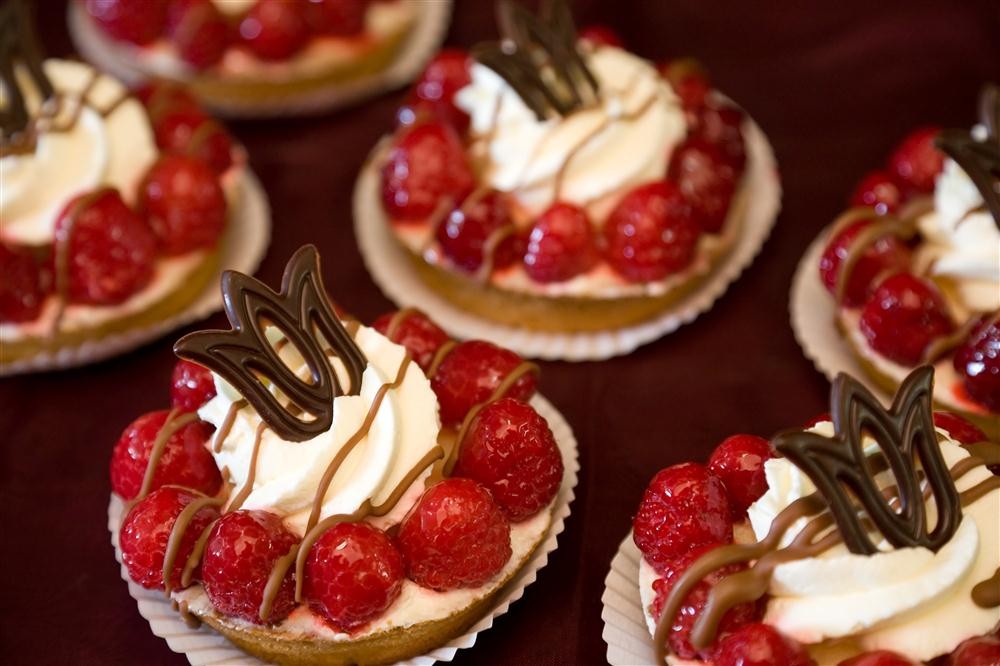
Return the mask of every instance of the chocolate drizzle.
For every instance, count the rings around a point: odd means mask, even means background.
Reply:
[[[0,82],[7,96],[7,103],[0,111],[0,126],[3,144],[34,143],[27,137],[30,133],[31,119],[26,106],[25,91],[21,90],[16,75],[16,65],[22,65],[44,100],[51,100],[55,95],[55,91],[43,68],[43,59],[26,5],[22,0],[8,0],[0,10]]]

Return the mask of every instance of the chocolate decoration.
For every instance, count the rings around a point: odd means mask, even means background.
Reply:
[[[276,434],[287,441],[305,441],[327,430],[332,426],[334,398],[345,393],[326,355],[326,348],[331,348],[347,369],[350,385],[345,394],[359,395],[362,374],[368,362],[332,309],[322,283],[317,250],[313,245],[299,248],[286,267],[280,293],[276,293],[255,279],[234,271],[223,273],[222,285],[226,314],[234,330],[201,331],[184,336],[173,347],[178,356],[204,365],[232,384]],[[311,376],[303,380],[283,361],[264,333],[268,326],[277,327],[301,356]],[[272,389],[287,397],[291,404],[285,405]]]
[[[53,99],[55,91],[43,68],[43,59],[28,10],[23,0],[8,0],[0,10],[0,83],[7,94],[7,105],[0,109],[0,126],[3,144],[9,142],[28,129],[31,119],[26,107],[24,92],[20,87],[15,73],[18,63],[25,68],[32,82],[44,100]]]
[[[977,584],[972,591],[972,598],[974,603],[981,608],[992,608],[1000,606],[1000,568],[998,568],[991,577]]]

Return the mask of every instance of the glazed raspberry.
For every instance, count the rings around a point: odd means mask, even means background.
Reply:
[[[964,388],[969,397],[993,412],[1000,412],[1000,316],[996,315],[982,317],[963,344],[956,350],[953,363],[956,371],[962,379]]]
[[[803,425],[803,429],[809,429],[813,427],[822,422],[832,422],[832,416],[830,412],[824,412],[809,420]]]
[[[816,662],[811,659],[806,649],[796,641],[783,635],[770,625],[759,623],[745,625],[719,641],[714,658],[714,666],[815,666]]]
[[[447,48],[439,52],[429,64],[414,85],[407,101],[397,114],[397,118],[402,125],[414,124],[420,117],[443,122],[453,127],[458,133],[464,133],[468,127],[469,121],[468,115],[454,104],[454,96],[457,91],[471,82],[469,71],[471,60],[467,52],[461,49]]]
[[[243,44],[255,55],[264,60],[284,60],[298,52],[305,44],[309,36],[309,28],[304,17],[304,6],[284,0],[258,0],[239,22],[238,31]]]
[[[700,231],[689,204],[685,201],[678,188],[671,183],[660,181],[635,188],[621,200],[604,223],[605,257],[614,270],[627,280],[633,282],[645,282],[659,280],[686,267],[692,260]]]
[[[856,207],[872,207],[879,216],[894,212],[898,209],[902,196],[899,189],[887,172],[879,170],[870,172],[863,178],[857,186],[849,201],[849,205]]]
[[[111,37],[141,45],[147,44],[159,37],[165,26],[167,0],[84,0],[84,7],[92,19]]]
[[[179,106],[173,110],[165,111],[155,122],[155,132],[158,146],[165,152],[184,154],[199,159],[204,162],[218,174],[225,172],[232,165],[232,140],[224,128],[199,109],[183,106]]]
[[[690,204],[694,219],[703,231],[716,234],[723,228],[736,187],[737,176],[736,171],[719,147],[696,135],[687,139],[673,151],[668,170],[668,179],[676,184],[684,199]]]
[[[871,347],[878,353],[895,362],[910,366],[918,363],[927,347],[935,338],[952,333],[954,326],[942,297],[935,287],[928,282],[907,273],[898,273],[887,278],[880,283],[862,311],[860,322],[860,328]]]
[[[439,225],[436,236],[444,255],[457,267],[467,272],[476,272],[488,257],[492,259],[491,268],[496,269],[505,268],[513,263],[523,251],[523,243],[511,224],[507,195],[496,191],[491,191],[481,197],[471,197],[450,212],[443,224]],[[489,244],[494,234],[507,234],[489,255]]]
[[[175,365],[172,373],[171,386],[171,401],[173,407],[184,412],[194,412],[216,395],[216,388],[212,374],[206,367],[180,358]]]
[[[533,280],[544,283],[565,281],[590,270],[599,259],[594,229],[586,214],[581,208],[565,203],[556,203],[544,212],[535,222],[530,232],[524,257],[524,269]]]
[[[886,650],[879,650],[877,651],[867,652],[852,658],[839,662],[838,666],[918,666],[916,663],[897,653]]]
[[[357,35],[363,31],[365,26],[365,16],[371,0],[307,0],[304,10],[304,16],[309,27],[313,33],[335,36],[350,36]]]
[[[458,425],[474,406],[489,399],[506,377],[522,363],[522,359],[513,352],[484,341],[473,340],[460,343],[446,355],[431,380],[431,384],[440,404],[441,419],[445,425]],[[526,401],[535,393],[536,379],[534,373],[528,372],[520,377],[506,392],[504,396]]]
[[[491,492],[496,502],[512,522],[519,522],[532,516],[550,503],[558,490],[563,474],[562,458],[547,422],[529,405],[511,398],[503,398],[484,407],[473,420],[463,441],[454,474],[478,481]]]
[[[174,0],[169,6],[167,18],[167,32],[180,58],[189,65],[198,70],[204,70],[220,61],[228,46],[231,29],[225,19],[211,0]]]
[[[117,190],[104,189],[80,195],[69,202],[57,219],[55,227],[56,244],[68,241],[67,270],[69,299],[75,303],[106,305],[120,303],[145,286],[152,277],[156,248],[156,238],[146,221],[130,209],[123,201]]]
[[[270,512],[258,510],[239,510],[223,515],[213,528],[206,543],[202,566],[202,579],[206,593],[214,609],[224,615],[240,618],[254,624],[276,623],[286,617],[294,608],[294,567],[290,567],[286,574],[265,620],[261,619],[260,612],[265,586],[277,559],[287,554],[300,538],[285,528],[280,517]]]
[[[126,516],[119,533],[119,542],[123,561],[132,580],[146,589],[164,589],[163,568],[168,541],[176,519],[187,506],[202,496],[194,492],[170,486],[154,491],[133,506]],[[212,506],[205,506],[197,511],[183,533],[179,549],[169,576],[171,588],[179,588],[184,567],[200,535],[219,515],[218,509]]]
[[[876,279],[883,274],[905,270],[910,262],[910,252],[906,245],[893,235],[886,234],[871,244],[854,265],[845,290],[843,306],[852,307],[859,307],[866,302],[874,290]],[[837,281],[841,266],[858,235],[876,220],[870,219],[862,219],[850,224],[833,237],[825,249],[819,264],[820,277],[824,285],[831,294],[835,294]]]
[[[682,108],[689,113],[689,117],[697,115],[705,104],[708,95],[711,89],[711,84],[707,72],[697,60],[690,58],[679,58],[667,62],[660,66],[660,73],[669,82],[681,101]]]
[[[41,262],[28,250],[8,245],[0,242],[0,284],[0,322],[22,322],[34,320],[39,316],[46,296],[51,287],[51,276],[44,270]]]
[[[597,24],[593,24],[584,27],[579,30],[577,35],[579,40],[588,42],[594,46],[608,46],[620,48],[624,47],[623,41],[616,31],[605,25]]]
[[[745,112],[734,106],[728,105],[720,106],[712,104],[704,107],[699,114],[697,132],[699,137],[717,147],[722,158],[733,170],[736,177],[743,172],[746,160],[745,144],[743,139],[742,126],[745,119]]]
[[[970,638],[959,645],[947,661],[948,666],[997,666],[1000,662],[1000,639],[990,636]]]
[[[412,358],[422,369],[427,370],[432,362],[437,351],[450,338],[447,334],[424,314],[419,312],[411,312],[404,317],[390,338],[394,342],[403,345],[410,354]],[[383,314],[371,326],[384,335],[388,334],[389,327],[396,312]]]
[[[935,147],[934,141],[941,129],[937,127],[926,127],[915,131],[909,135],[898,145],[890,156],[887,163],[887,171],[893,177],[904,193],[929,193],[933,191],[936,178],[943,168],[945,155]]]
[[[196,420],[175,431],[167,442],[155,470],[150,490],[169,484],[181,486],[213,496],[218,492],[222,481],[219,471],[206,445],[213,430],[209,424]],[[139,494],[155,441],[166,421],[169,411],[163,410],[149,413],[133,421],[123,432],[115,446],[111,457],[110,472],[112,490],[124,499],[131,500]]]
[[[171,255],[181,254],[202,248],[214,247],[223,231],[226,221],[226,200],[215,174],[206,164],[194,158],[180,155],[164,155],[154,164],[146,175],[140,187],[140,205],[156,235],[164,252]]]
[[[773,456],[768,440],[752,435],[739,434],[728,437],[716,447],[709,460],[709,470],[724,482],[735,518],[741,519],[749,506],[760,498],[768,490],[764,472],[764,463]]]
[[[729,543],[732,539],[731,510],[724,483],[704,466],[696,463],[684,463],[666,468],[657,473],[647,488],[633,522],[634,541],[647,560],[662,574],[668,561],[679,557],[695,547],[704,545]]]
[[[148,114],[155,127],[158,121],[167,114],[179,110],[200,111],[199,103],[187,89],[177,84],[167,81],[153,80],[137,88],[133,92],[146,108]],[[158,146],[160,136],[157,136]]]
[[[948,432],[951,438],[963,444],[970,444],[982,442],[988,439],[984,432],[979,428],[960,415],[951,412],[935,411],[933,414],[934,425]]]
[[[447,197],[454,203],[459,203],[473,190],[474,182],[461,142],[452,128],[440,122],[425,122],[406,130],[391,150],[382,171],[383,187],[382,192],[383,202],[387,212],[393,219],[422,221],[437,210],[442,198]]]
[[[441,591],[483,585],[501,571],[511,556],[510,527],[507,519],[484,487],[471,479],[449,478],[429,488],[400,524],[397,540],[410,579],[422,586]]]
[[[366,523],[340,523],[325,531],[312,545],[305,564],[303,593],[313,611],[324,617],[339,631],[348,632],[356,629],[385,612],[399,596],[405,574],[401,555],[384,532]]]

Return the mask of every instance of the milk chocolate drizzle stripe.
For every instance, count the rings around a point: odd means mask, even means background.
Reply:
[[[245,482],[236,495],[231,500],[226,511],[235,511],[239,509],[252,492],[256,474],[257,462],[264,432],[268,427],[266,423],[262,421],[256,429],[254,442],[251,457],[249,462],[247,476]]]
[[[397,342],[396,338],[403,324],[409,317],[422,314],[418,309],[410,307],[406,307],[399,310],[393,314],[386,329],[385,337],[393,342]]]
[[[975,604],[982,608],[992,608],[1000,606],[1000,568],[998,568],[991,577],[977,584],[972,591],[972,598]]]
[[[295,543],[287,553],[275,561],[264,588],[258,616],[262,623],[267,623],[270,617],[274,602],[281,587],[289,567],[296,561],[298,553],[301,547],[301,543]]]
[[[173,588],[171,574],[185,534],[189,525],[199,511],[206,507],[213,506],[217,507],[222,505],[224,500],[206,496],[202,496],[193,500],[182,510],[173,523],[165,550],[162,571],[165,595],[169,596]]]
[[[178,409],[173,409],[168,414],[157,434],[151,447],[149,458],[140,489],[133,502],[137,502],[143,499],[149,494],[153,481],[156,469],[168,443],[173,434],[198,419],[195,413],[180,413]]]
[[[458,344],[455,340],[449,340],[442,344],[439,348],[427,369],[426,376],[430,379],[434,377],[446,357]]]
[[[230,433],[235,422],[236,417],[239,411],[248,405],[245,400],[241,399],[231,403],[229,407],[222,423],[212,439],[212,448],[213,452],[217,453],[221,452],[223,444]]]

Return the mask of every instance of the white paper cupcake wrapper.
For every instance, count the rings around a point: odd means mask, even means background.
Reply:
[[[381,205],[381,179],[378,155],[388,145],[385,139],[375,146],[359,176],[354,192],[354,217],[355,231],[364,261],[374,280],[386,295],[400,307],[417,307],[455,336],[468,339],[486,339],[502,345],[526,357],[553,360],[579,361],[600,360],[626,354],[675,330],[710,309],[713,304],[752,262],[770,233],[780,209],[781,187],[773,151],[764,134],[754,122],[747,121],[745,136],[748,157],[744,185],[749,194],[740,233],[731,251],[720,266],[691,293],[651,320],[635,325],[607,331],[572,333],[541,332],[491,322],[464,311],[424,283],[393,235]]]
[[[547,564],[549,554],[557,548],[557,536],[564,530],[565,520],[569,515],[579,471],[577,442],[569,425],[558,411],[542,396],[535,396],[530,403],[549,424],[563,458],[564,475],[552,514],[552,521],[547,535],[515,578],[502,589],[489,613],[462,635],[433,651],[398,664],[412,666],[430,666],[435,663],[452,661],[459,649],[473,647],[479,632],[489,629],[496,619],[507,612],[511,604],[522,597],[527,586],[535,581],[539,570]],[[263,666],[264,662],[245,653],[221,636],[205,626],[194,629],[188,627],[161,592],[142,588],[129,579],[123,564],[120,570],[122,578],[127,582],[129,593],[137,602],[140,614],[148,621],[154,634],[164,639],[173,651],[184,654],[193,666]],[[121,564],[117,533],[122,520],[123,501],[112,494],[108,512],[108,526],[117,561]]]
[[[607,661],[613,666],[631,666],[656,664],[655,649],[642,609],[639,588],[639,568],[641,553],[635,545],[630,532],[622,542],[612,561],[610,570],[605,580],[605,588],[602,598],[602,617],[604,624],[602,636],[607,645]]]
[[[453,0],[418,0],[419,10],[416,22],[402,47],[388,68],[368,76],[295,95],[282,95],[250,102],[231,100],[223,104],[204,102],[212,111],[227,117],[262,117],[306,114],[342,108],[407,84],[416,78],[444,40],[450,21]],[[77,2],[70,2],[68,10],[69,31],[74,44],[82,56],[97,66],[132,86],[140,85],[149,75],[136,65],[129,53],[129,49],[104,37],[88,18]]]
[[[67,347],[54,352],[45,352],[32,357],[7,363],[0,363],[0,377],[10,375],[69,368],[97,362],[129,351],[163,336],[171,331],[208,316],[224,307],[218,285],[223,270],[232,269],[251,275],[256,271],[269,245],[271,232],[270,211],[266,195],[255,175],[246,168],[241,184],[239,205],[223,238],[217,274],[209,280],[204,293],[182,311],[154,325],[125,331],[85,342],[75,347]]]

